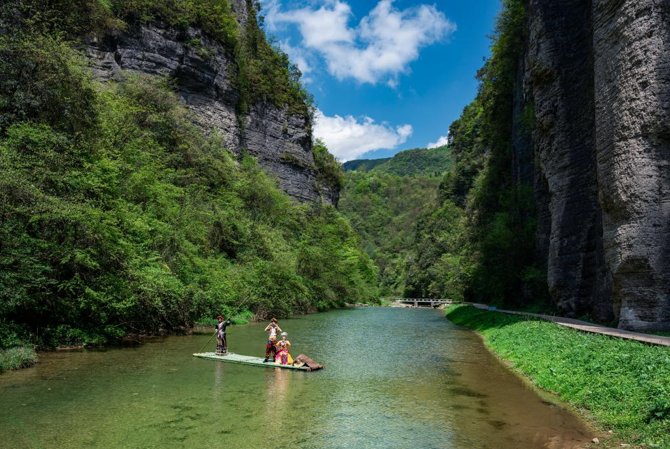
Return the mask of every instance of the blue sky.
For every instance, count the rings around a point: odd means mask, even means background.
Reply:
[[[317,108],[315,136],[323,139],[331,151],[342,161],[360,158],[387,157],[404,149],[424,147],[441,142],[446,136],[449,124],[459,116],[464,106],[474,98],[477,88],[476,73],[489,53],[490,37],[499,7],[499,0],[440,0],[433,2],[418,0],[262,0],[266,30],[302,70],[305,86],[314,95]]]

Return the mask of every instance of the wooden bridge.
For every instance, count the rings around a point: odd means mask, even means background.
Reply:
[[[425,298],[389,298],[398,304],[402,304],[411,306],[416,307],[429,307],[433,308],[438,307],[442,305],[447,305],[452,304],[452,300],[447,299]]]

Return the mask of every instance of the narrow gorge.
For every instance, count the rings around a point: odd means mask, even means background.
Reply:
[[[413,253],[396,273],[401,273],[406,297],[434,296],[550,311],[572,317],[579,317],[632,330],[661,331],[670,329],[670,115],[670,2],[657,0],[615,1],[572,0],[567,2],[504,0],[492,44],[492,54],[478,74],[480,85],[477,97],[451,126],[448,149],[453,162],[442,178],[435,203],[416,218]]]

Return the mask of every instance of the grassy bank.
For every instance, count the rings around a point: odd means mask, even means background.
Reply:
[[[625,443],[647,447],[670,448],[670,349],[592,334],[587,334],[535,319],[479,310],[469,306],[455,306],[448,309],[447,316],[454,323],[474,330],[482,335],[487,346],[540,388],[555,393],[564,401],[588,412],[600,427],[615,432],[612,444]]]
[[[21,346],[12,348],[0,350],[0,373],[10,370],[24,368],[34,365],[37,361],[37,355],[34,349],[28,346]]]

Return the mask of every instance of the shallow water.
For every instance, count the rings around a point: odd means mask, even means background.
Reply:
[[[327,366],[325,370],[311,373],[230,364],[194,358],[191,354],[200,350],[210,336],[167,337],[132,349],[43,354],[37,367],[0,375],[0,448],[233,448],[374,448],[523,449],[580,447],[592,438],[588,429],[572,415],[533,392],[489,354],[475,334],[451,325],[439,311],[420,309],[365,308],[317,314],[279,322],[293,344],[293,354],[304,353]],[[263,324],[233,327],[229,334],[231,352],[260,356],[264,350]]]

